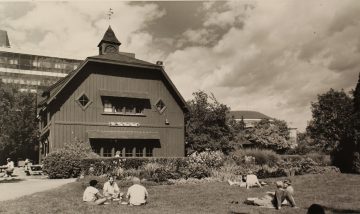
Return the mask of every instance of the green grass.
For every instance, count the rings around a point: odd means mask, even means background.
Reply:
[[[140,207],[129,207],[125,205],[114,204],[101,206],[88,205],[82,201],[82,195],[84,188],[81,182],[71,183],[56,189],[27,196],[14,200],[0,202],[0,213],[53,213],[135,213],[198,213],[295,213],[306,213],[307,208],[313,203],[317,203],[325,206],[331,211],[326,213],[351,213],[360,212],[360,196],[359,192],[360,188],[360,175],[340,174],[329,174],[325,175],[313,175],[297,176],[292,178],[294,189],[295,187],[295,199],[300,209],[294,209],[286,206],[281,210],[268,209],[242,204],[247,197],[255,197],[263,195],[267,191],[271,191],[275,189],[273,184],[267,187],[247,190],[243,188],[230,186],[225,183],[207,183],[196,185],[172,185],[150,186],[147,187],[150,196],[148,205]],[[231,204],[230,201],[238,201],[240,204]],[[269,183],[275,181],[275,179],[268,179]],[[121,191],[125,192],[128,189],[123,187]]]

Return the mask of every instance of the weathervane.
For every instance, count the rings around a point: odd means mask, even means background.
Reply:
[[[114,13],[112,8],[110,8],[107,14],[109,22],[111,21],[111,17]]]

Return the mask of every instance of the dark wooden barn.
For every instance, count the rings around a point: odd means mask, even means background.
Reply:
[[[65,143],[70,143],[77,139],[85,143],[89,143],[94,151],[104,157],[110,157],[115,155],[116,151],[120,151],[120,155],[124,157],[136,156],[140,157],[157,156],[184,156],[184,114],[187,110],[186,103],[165,72],[160,63],[155,64],[137,59],[133,54],[119,52],[120,44],[110,26],[99,44],[99,55],[88,58],[80,64],[78,68],[43,92],[44,99],[38,103],[39,110],[38,114],[40,121],[41,140],[40,144],[41,150],[40,159],[49,153],[63,147]]]

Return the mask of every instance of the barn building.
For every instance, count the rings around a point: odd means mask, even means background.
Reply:
[[[44,91],[42,95],[43,99],[38,105],[38,115],[40,122],[41,141],[40,146],[40,159],[49,153],[63,147],[65,143],[70,143],[77,139],[90,145],[94,152],[104,157],[113,157],[118,150],[122,157],[175,157],[184,156],[184,115],[188,110],[185,101],[165,72],[161,62],[155,64],[136,59],[134,54],[119,52],[120,43],[109,25],[109,27],[98,45],[99,49],[99,55],[86,58],[76,69]]]

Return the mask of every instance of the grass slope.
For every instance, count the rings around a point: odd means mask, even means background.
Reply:
[[[313,203],[317,203],[326,206],[329,212],[326,213],[360,213],[360,175],[340,174],[329,174],[325,175],[309,175],[293,177],[293,185],[295,189],[295,199],[300,209],[294,209],[286,206],[281,210],[268,209],[242,204],[247,197],[257,197],[262,195],[267,191],[271,191],[275,189],[274,185],[262,188],[256,188],[248,190],[238,187],[231,187],[225,183],[208,183],[196,185],[189,185],[153,186],[147,187],[150,196],[148,205],[140,207],[129,207],[125,205],[114,204],[102,206],[93,206],[82,202],[82,195],[84,188],[80,182],[71,183],[52,190],[38,193],[29,196],[25,196],[15,200],[0,202],[0,213],[31,213],[35,214],[50,213],[85,213],[89,214],[94,213],[135,213],[139,214],[146,213],[187,213],[256,213],[306,213],[307,208]],[[230,201],[238,201],[240,204],[231,204]],[[127,188],[122,188],[121,191],[126,192]],[[269,179],[270,182],[276,181]]]

